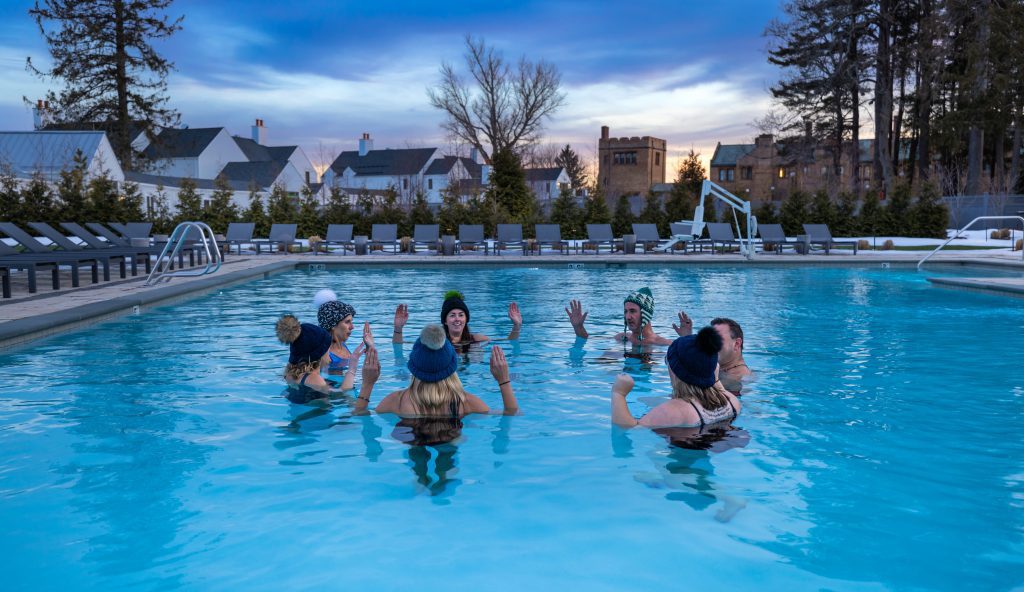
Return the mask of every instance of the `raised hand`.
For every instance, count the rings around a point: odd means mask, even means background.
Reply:
[[[674,329],[678,336],[684,336],[692,334],[693,328],[693,322],[683,310],[678,313],[679,323],[677,326],[674,322],[672,328]]]
[[[351,365],[360,358],[361,355],[365,352],[366,348],[366,342],[361,342],[351,353],[350,360],[349,364]]]
[[[619,374],[613,384],[612,389],[613,393],[621,394],[624,396],[631,392],[634,386],[634,380],[629,374]]]
[[[363,343],[369,348],[374,348],[374,341],[370,325],[367,321],[363,327]]]
[[[581,302],[577,300],[571,300],[568,308],[565,309],[571,324],[575,327],[579,327],[583,325],[589,313],[587,312],[583,312]]]
[[[522,316],[518,306],[516,302],[509,303],[508,316],[512,322],[516,326],[522,326]]]
[[[381,368],[376,348],[371,347],[366,350],[366,357],[363,363],[362,370],[362,377],[363,383],[375,383],[378,379],[381,372]]]
[[[396,308],[394,316],[394,330],[397,332],[401,332],[407,322],[409,317],[408,310],[408,306],[405,304],[399,304]]]
[[[490,368],[491,374],[499,384],[510,380],[509,368],[503,351],[499,346],[495,345],[491,349]]]

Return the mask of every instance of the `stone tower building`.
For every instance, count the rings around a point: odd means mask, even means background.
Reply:
[[[609,137],[609,126],[602,126],[599,144],[599,171],[598,178],[601,190],[609,201],[617,200],[621,195],[646,195],[652,185],[665,182],[666,174],[666,140],[647,136],[613,138]]]

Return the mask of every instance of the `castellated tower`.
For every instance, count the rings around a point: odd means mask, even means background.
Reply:
[[[609,126],[602,126],[599,144],[599,166],[598,183],[607,200],[613,203],[622,195],[646,195],[652,185],[666,182],[666,140],[649,136],[613,138],[609,136]]]

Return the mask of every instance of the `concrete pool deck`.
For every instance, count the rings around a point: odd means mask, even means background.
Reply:
[[[24,274],[14,274],[15,298],[0,301],[0,349],[5,349],[43,337],[119,316],[140,313],[146,308],[198,296],[220,288],[298,269],[317,270],[388,266],[442,267],[455,266],[545,266],[576,265],[601,267],[618,266],[740,265],[761,266],[875,266],[885,264],[906,268],[912,268],[927,252],[878,251],[855,255],[840,251],[831,255],[760,254],[750,261],[737,254],[602,254],[484,255],[468,254],[446,257],[425,253],[414,254],[328,255],[295,254],[283,255],[236,255],[228,257],[220,271],[207,276],[177,277],[155,286],[144,287],[145,275],[92,285],[85,276],[80,287],[50,291],[48,281],[40,281],[40,291],[29,296],[24,285]],[[1024,272],[1024,266],[1019,253],[978,254],[970,251],[951,251],[933,257],[929,264],[979,267]],[[935,286],[1003,295],[1024,296],[1024,278],[980,278],[928,278]]]

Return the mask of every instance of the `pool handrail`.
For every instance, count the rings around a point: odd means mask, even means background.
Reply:
[[[221,266],[222,260],[221,253],[215,236],[212,230],[206,223],[195,221],[186,221],[181,223],[175,228],[157,259],[144,285],[151,286],[165,280],[169,281],[172,277],[199,276],[210,274],[218,271]],[[170,271],[170,267],[175,257],[179,255],[183,246],[189,243],[188,236],[193,229],[200,234],[200,238],[197,242],[206,253],[206,266],[201,269]]]
[[[920,270],[923,264],[940,250],[978,221],[985,220],[1003,220],[1007,219],[1020,221],[1022,225],[1022,230],[1024,230],[1024,217],[1017,215],[1004,215],[1000,216],[981,216],[977,217],[960,229],[954,232],[946,241],[941,244],[934,250],[919,261],[916,267],[917,270]],[[1024,249],[1022,249],[1022,260],[1024,260]],[[1011,252],[1014,247],[1011,240]]]

